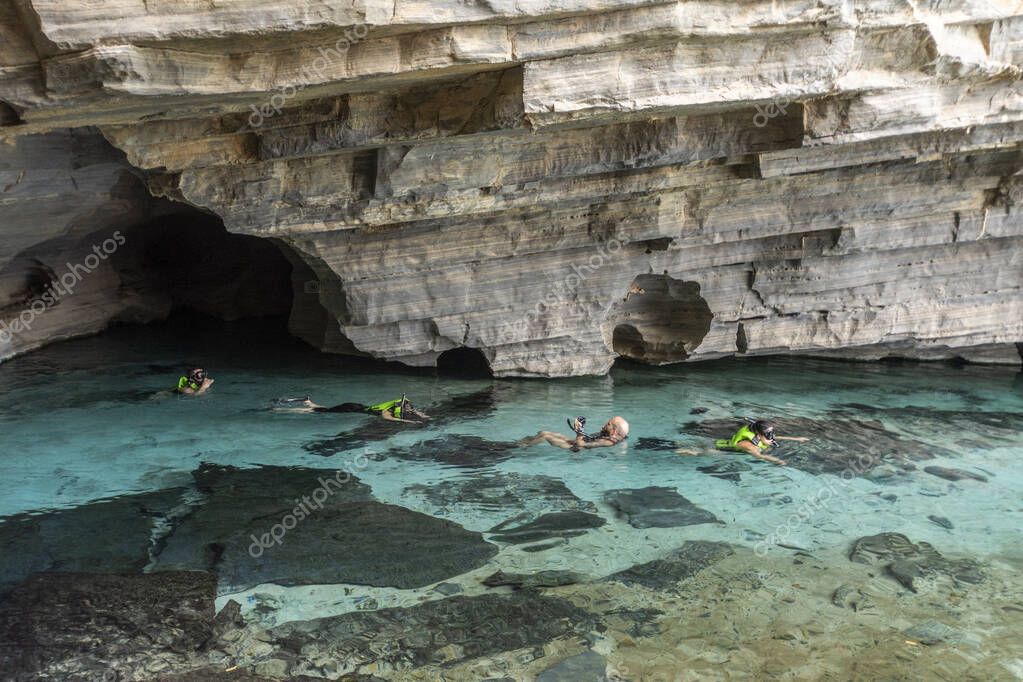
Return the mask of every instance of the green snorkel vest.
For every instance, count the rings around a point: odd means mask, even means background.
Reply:
[[[715,447],[720,450],[744,452],[739,446],[740,442],[747,440],[755,444],[761,451],[766,450],[772,445],[764,439],[758,437],[755,431],[747,425],[743,425],[730,439],[721,439],[715,441]]]
[[[179,392],[183,392],[183,389],[188,388],[192,390],[199,390],[201,386],[190,381],[187,376],[183,376],[179,378],[179,380],[176,389]]]
[[[393,400],[370,406],[365,409],[370,412],[376,414],[380,414],[386,411],[390,410],[395,418],[401,419],[403,400],[403,398]]]

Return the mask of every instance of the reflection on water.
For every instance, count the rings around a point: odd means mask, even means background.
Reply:
[[[677,584],[698,575],[670,555],[687,542],[709,542],[722,566],[789,564],[794,550],[808,553],[797,572],[814,562],[847,565],[845,554],[856,539],[892,531],[989,568],[1019,560],[1023,385],[1014,368],[904,363],[846,363],[796,358],[733,360],[660,368],[617,366],[608,377],[542,381],[460,379],[319,354],[266,325],[243,323],[213,327],[180,320],[163,326],[117,330],[95,338],[64,343],[0,366],[4,475],[0,481],[0,534],[9,550],[0,569],[0,592],[39,570],[151,571],[169,567],[221,572],[219,606],[234,595],[246,616],[268,627],[291,621],[491,594],[481,579],[498,570],[511,574],[491,584],[544,584],[545,578],[513,578],[544,572],[560,592],[650,565],[634,584]],[[631,421],[631,438],[621,447],[573,453],[543,445],[519,449],[513,441],[542,429],[565,431],[565,418],[581,413],[596,424],[617,413]],[[320,404],[381,402],[404,394],[438,418],[424,427],[395,426],[362,414],[285,414],[268,409],[272,398],[309,395]],[[786,443],[779,453],[791,466],[780,467],[709,449],[714,438],[728,437],[744,416],[773,418],[782,434],[810,436],[809,444]],[[627,628],[653,638],[638,648],[681,646],[681,631],[643,626],[677,601],[630,591],[613,581],[600,588],[608,599],[630,602]],[[204,365],[217,382],[208,395],[191,399],[163,393],[192,365]],[[358,494],[332,491],[314,508],[301,503],[341,468]],[[290,521],[292,526],[252,557],[251,538]],[[596,647],[581,659],[565,659],[565,670],[597,668]],[[706,453],[688,458],[674,454],[675,446]],[[578,599],[591,599],[593,590],[578,589]]]

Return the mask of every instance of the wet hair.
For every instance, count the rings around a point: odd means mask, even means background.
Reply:
[[[189,381],[196,383],[202,383],[206,377],[206,373],[204,369],[200,368],[195,368],[189,372],[188,377]]]
[[[758,433],[767,436],[769,432],[773,435],[775,427],[773,423],[766,420],[756,420],[753,425],[754,430]]]

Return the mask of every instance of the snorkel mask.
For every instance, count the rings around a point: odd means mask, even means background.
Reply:
[[[205,381],[206,377],[206,373],[204,369],[198,368],[191,371],[188,376],[189,381],[193,383],[201,385]]]

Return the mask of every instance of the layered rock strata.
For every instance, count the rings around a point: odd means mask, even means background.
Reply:
[[[9,216],[51,212],[59,197],[9,194],[18,176],[45,187],[49,146],[69,129],[95,128],[125,156],[151,194],[217,214],[231,232],[276,240],[293,265],[292,332],[323,349],[429,366],[451,348],[479,348],[496,375],[552,376],[605,372],[618,355],[654,363],[776,353],[810,353],[862,358],[896,356],[1018,363],[1023,330],[1023,227],[1019,215],[1023,129],[1023,11],[1011,3],[755,2],[603,0],[458,5],[436,2],[278,4],[241,0],[202,10],[166,0],[68,5],[51,0],[17,0],[0,6],[0,132],[1,262],[30,256],[43,242],[73,231],[62,222],[27,230]],[[86,221],[91,230],[113,227],[119,218],[104,213]]]

